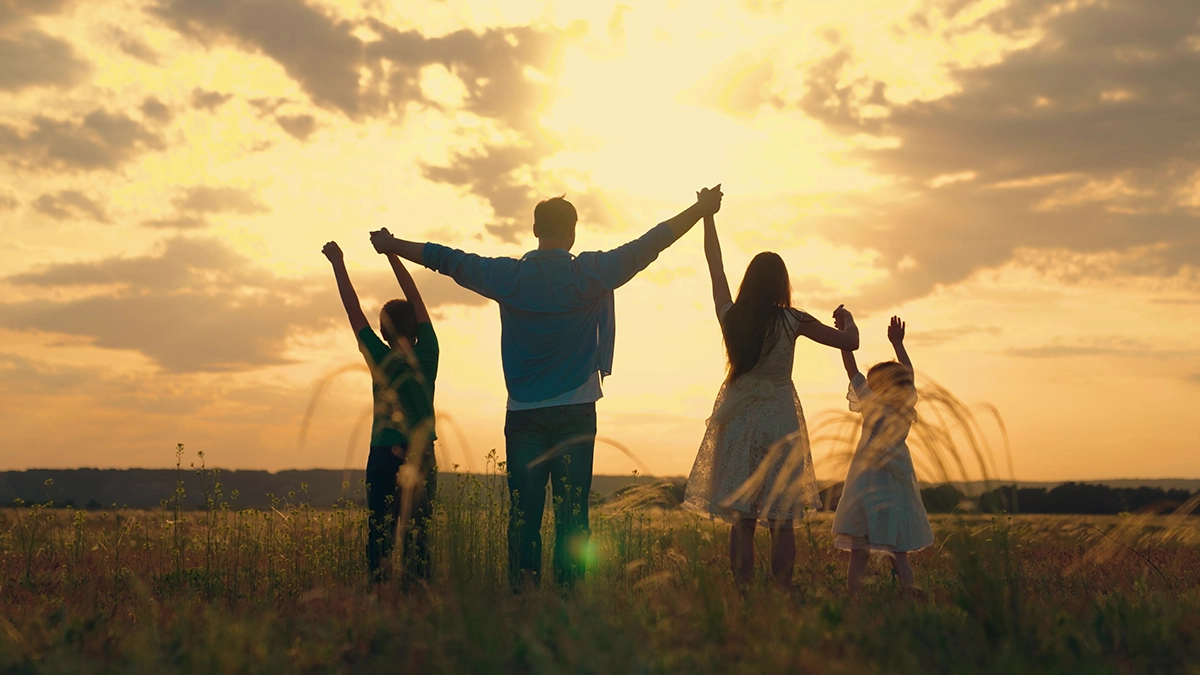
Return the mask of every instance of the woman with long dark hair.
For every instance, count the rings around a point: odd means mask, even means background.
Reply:
[[[756,524],[764,523],[772,535],[771,569],[774,581],[781,586],[791,587],[795,555],[794,523],[807,509],[820,507],[804,415],[791,378],[795,341],[800,336],[837,349],[856,350],[859,343],[858,331],[849,312],[840,306],[834,313],[842,330],[825,325],[810,315],[791,306],[791,289],[787,269],[781,257],[769,251],[757,254],[749,265],[734,302],[724,270],[713,216],[704,218],[705,250],[713,286],[713,298],[728,357],[728,375],[719,392],[687,486],[685,506],[693,510],[720,516],[731,521],[730,556],[734,578],[743,587],[752,580],[754,564],[753,543]]]

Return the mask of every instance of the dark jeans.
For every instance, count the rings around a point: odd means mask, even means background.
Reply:
[[[371,582],[387,580],[388,572],[382,562],[390,558],[396,541],[396,526],[400,516],[404,496],[397,482],[399,471],[406,461],[408,449],[406,445],[371,447],[366,469],[367,499],[369,511],[367,550],[368,566]],[[437,473],[434,458],[431,451],[422,459],[421,483],[413,491],[405,533],[402,564],[405,582],[415,579],[428,579],[430,571],[428,540],[429,521],[432,515],[432,501],[436,492]]]
[[[566,586],[584,576],[586,550],[590,536],[588,502],[591,487],[596,428],[595,403],[507,412],[505,428],[508,480],[511,501],[508,531],[509,569],[511,582],[516,588],[526,576],[536,583],[540,582],[542,544],[541,529],[548,479],[552,487],[556,537],[553,557],[556,580]]]

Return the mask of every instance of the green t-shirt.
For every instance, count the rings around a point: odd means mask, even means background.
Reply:
[[[439,345],[431,323],[417,324],[415,345],[408,354],[393,350],[367,325],[358,334],[360,348],[372,373],[374,406],[374,416],[371,438],[371,446],[388,446],[408,443],[410,435],[421,425],[428,425],[429,441],[436,439],[434,428],[434,385],[439,361]]]

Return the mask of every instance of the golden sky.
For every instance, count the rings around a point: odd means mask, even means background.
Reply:
[[[607,248],[631,239],[691,203],[698,188],[721,182],[727,198],[717,220],[733,286],[755,252],[775,249],[790,265],[796,305],[824,318],[841,302],[855,312],[864,333],[860,364],[891,358],[884,330],[892,313],[907,319],[914,367],[970,404],[992,404],[1004,415],[1017,477],[1032,480],[1200,476],[1200,273],[1200,5],[1193,0],[846,2],[504,2],[344,0],[0,0],[0,468],[168,466],[180,441],[222,468],[354,467],[365,462],[369,377],[349,367],[361,362],[320,247],[331,238],[342,245],[369,318],[399,290],[366,234],[384,225],[404,238],[436,241],[483,254],[518,256],[532,247],[531,208],[541,198],[564,193],[582,212],[576,250]],[[617,360],[599,407],[600,435],[628,447],[654,474],[687,474],[724,371],[723,355],[697,228],[617,294]],[[503,449],[503,386],[496,307],[423,269],[415,275],[433,311],[443,350],[437,397],[441,462],[480,469],[489,448]],[[837,351],[802,342],[793,375],[811,424],[823,410],[844,410],[846,382]],[[597,473],[628,473],[636,464],[604,442],[597,448]],[[311,431],[301,447],[299,426],[311,405]],[[980,418],[993,443],[1001,443],[996,424]]]

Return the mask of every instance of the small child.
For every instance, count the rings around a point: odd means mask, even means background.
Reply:
[[[374,415],[366,474],[367,501],[369,510],[367,550],[368,570],[372,584],[383,581],[390,576],[384,562],[391,558],[398,526],[404,530],[404,583],[430,576],[427,531],[436,485],[436,464],[432,444],[435,439],[433,398],[440,351],[430,317],[412,277],[397,256],[388,253],[389,261],[406,300],[393,299],[384,304],[380,314],[381,340],[368,323],[349,278],[339,245],[329,241],[321,251],[331,262],[344,308],[372,374]]]
[[[916,417],[914,409],[917,399],[912,365],[904,345],[905,323],[893,315],[888,330],[888,338],[894,347],[898,361],[882,362],[870,368],[865,378],[858,370],[853,352],[842,350],[843,362],[850,381],[848,396],[850,410],[863,414],[861,437],[850,465],[833,524],[836,548],[851,551],[847,575],[848,590],[852,593],[859,590],[871,549],[891,554],[894,569],[901,584],[907,592],[913,592],[915,578],[907,555],[933,544],[933,536],[917,483],[913,464],[906,438]]]

